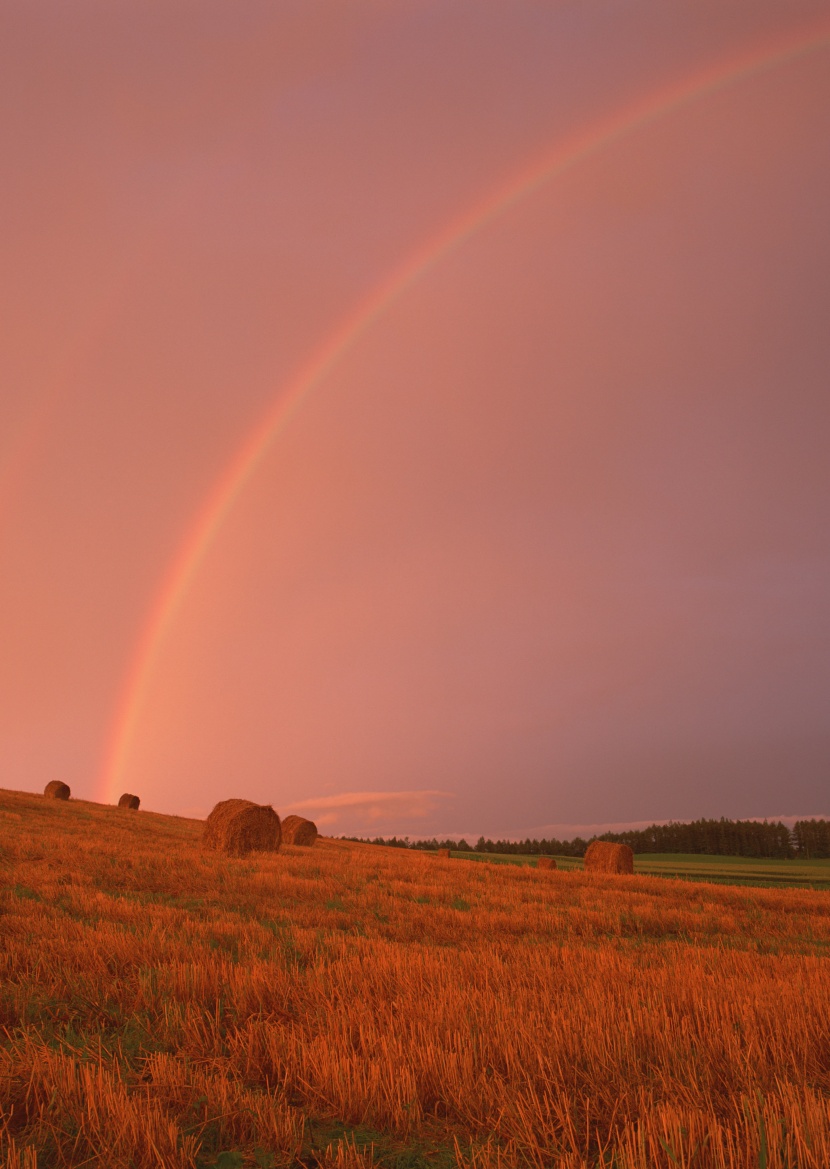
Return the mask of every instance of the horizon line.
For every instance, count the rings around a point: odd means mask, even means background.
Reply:
[[[660,819],[617,822],[600,822],[580,824],[550,824],[527,830],[513,831],[495,836],[479,831],[438,831],[427,833],[405,833],[404,837],[396,833],[378,834],[371,839],[395,838],[416,841],[426,841],[439,838],[461,840],[470,838],[519,843],[527,839],[557,839],[566,840],[587,835],[600,835],[610,832],[641,831],[651,827],[692,824],[702,820],[717,822],[722,819],[732,823],[779,823],[791,828],[796,822],[813,821],[830,821],[830,813],[816,814],[791,814],[776,816],[698,816],[691,819]],[[547,838],[543,833],[551,833]]]

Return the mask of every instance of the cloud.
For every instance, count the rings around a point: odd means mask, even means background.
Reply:
[[[318,827],[349,827],[352,831],[371,830],[378,832],[382,825],[388,831],[403,831],[401,827],[389,829],[390,822],[399,825],[403,822],[423,820],[446,805],[453,797],[452,793],[436,790],[416,790],[412,791],[389,791],[349,792],[303,800],[287,806],[286,811],[313,815]]]

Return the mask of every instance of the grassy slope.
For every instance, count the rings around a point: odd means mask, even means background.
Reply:
[[[202,851],[199,822],[0,791],[0,1163],[4,1169],[91,1165],[115,1169],[304,1165],[351,1169],[372,1163],[399,1169],[430,1165],[491,1169],[528,1165],[582,1169],[615,1162],[619,1169],[750,1169],[830,1166],[830,899],[823,891],[730,888],[665,879],[538,871],[531,865],[462,864],[428,855],[332,842],[237,860]]]

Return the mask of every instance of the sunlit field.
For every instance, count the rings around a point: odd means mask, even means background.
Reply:
[[[816,1167],[830,1166],[830,897],[823,890],[749,888],[652,876],[614,877],[509,864],[490,864],[335,841],[237,860],[202,851],[200,822],[0,791],[0,1165],[11,1167],[92,1166],[141,1169],[252,1166],[513,1167]]]

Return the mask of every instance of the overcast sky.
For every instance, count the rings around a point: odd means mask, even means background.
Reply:
[[[229,795],[305,810],[330,832],[515,834],[576,825],[716,816],[830,814],[830,19],[825,1],[663,0],[394,0],[6,1],[0,14],[0,334],[0,786],[33,791],[59,778],[79,797],[111,802],[130,790],[150,809],[201,815]]]

